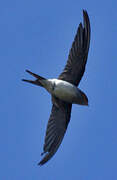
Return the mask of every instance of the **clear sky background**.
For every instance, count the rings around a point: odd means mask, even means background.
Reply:
[[[0,82],[0,117],[1,121],[0,126],[0,180],[70,180],[74,179],[81,180],[117,180],[117,1],[97,0],[99,1],[89,0],[58,0],[60,1],[52,0],[47,1],[33,0],[22,0],[18,1],[12,0],[5,0],[0,2]],[[47,78],[58,77],[62,70],[66,62],[70,48],[78,26],[82,19],[82,9],[86,9],[89,15],[91,24],[91,41],[86,71],[79,87],[86,93],[89,99],[89,107],[85,107],[74,105],[72,111],[72,116],[64,139],[59,149],[56,154],[48,163],[41,167],[36,165],[41,159],[40,155],[43,147],[45,132],[51,109],[51,99],[49,94],[42,88],[21,82],[22,78],[30,78],[30,76],[24,72],[26,68]]]

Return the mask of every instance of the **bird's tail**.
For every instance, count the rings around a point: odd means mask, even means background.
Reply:
[[[41,82],[41,80],[46,80],[46,79],[36,74],[31,72],[32,71],[27,70],[25,71],[36,78],[36,80],[30,80],[22,79],[22,81],[23,81],[34,84],[40,86],[44,87],[43,86]]]

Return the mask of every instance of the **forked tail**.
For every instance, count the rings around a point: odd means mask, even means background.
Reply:
[[[31,72],[32,71],[27,70],[25,71],[36,78],[36,80],[30,80],[22,79],[22,81],[26,82],[40,86],[44,87],[43,86],[41,82],[41,80],[46,80],[46,79],[36,74]]]

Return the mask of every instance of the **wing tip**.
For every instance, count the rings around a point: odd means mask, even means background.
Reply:
[[[41,160],[37,165],[38,166],[42,166],[44,164],[41,164]]]
[[[36,165],[41,166],[48,162],[55,153],[56,152],[49,152],[47,153],[46,153],[42,160]],[[41,154],[42,155],[45,153]]]
[[[83,9],[83,14],[88,14],[86,9]]]
[[[87,10],[84,10],[83,8],[83,15],[84,21],[85,21],[89,22],[87,23],[90,24],[89,17]]]
[[[86,47],[85,45],[86,51],[87,52],[88,52],[90,43],[90,36],[91,32],[90,21],[87,11],[83,9],[83,21],[85,33],[86,43],[85,42]]]

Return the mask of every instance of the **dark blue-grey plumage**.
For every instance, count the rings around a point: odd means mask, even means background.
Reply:
[[[79,83],[84,73],[87,59],[90,41],[90,23],[88,15],[86,11],[84,9],[83,11],[83,23],[85,24],[80,23],[74,40],[68,57],[67,63],[63,71],[60,75],[58,79],[60,79],[71,83],[77,86],[78,86]],[[68,124],[70,120],[71,110],[72,104],[67,103],[60,100],[58,100],[59,107],[57,107],[53,104],[51,113],[50,118],[48,122],[46,134],[45,138],[44,149],[44,153],[42,154],[46,153],[45,157],[40,161],[39,165],[43,165],[44,164],[54,155],[58,148],[61,143],[67,128]]]
[[[58,79],[64,80],[73,84],[77,86],[78,86],[79,83],[83,75],[85,70],[85,66],[87,61],[88,52],[90,43],[90,23],[89,18],[87,12],[83,10],[83,19],[84,25],[83,25],[80,23],[74,40],[70,51],[69,54],[68,58],[67,63],[63,71],[60,75]]]
[[[87,60],[88,53],[90,41],[90,23],[89,18],[87,13],[84,9],[83,12],[83,25],[80,23],[74,40],[68,57],[67,63],[63,71],[58,78],[59,79],[46,79],[28,70],[26,70],[27,72],[36,78],[36,80],[29,80],[23,79],[23,81],[44,87],[51,95],[52,97],[52,108],[50,117],[48,123],[45,138],[44,146],[42,155],[44,155],[43,159],[39,162],[39,165],[42,165],[46,163],[56,152],[62,141],[69,123],[71,115],[72,103],[74,103],[82,105],[88,105],[88,99],[86,95],[78,88],[77,87],[84,73]]]
[[[46,153],[45,157],[42,160],[39,164],[39,165],[43,165],[45,163],[54,155],[58,148],[63,138],[66,131],[67,126],[70,119],[71,111],[72,104],[69,104],[61,101],[62,107],[62,109],[57,107],[53,104],[51,114],[48,122],[46,134],[45,138],[44,149],[44,153],[42,153],[42,154]]]

